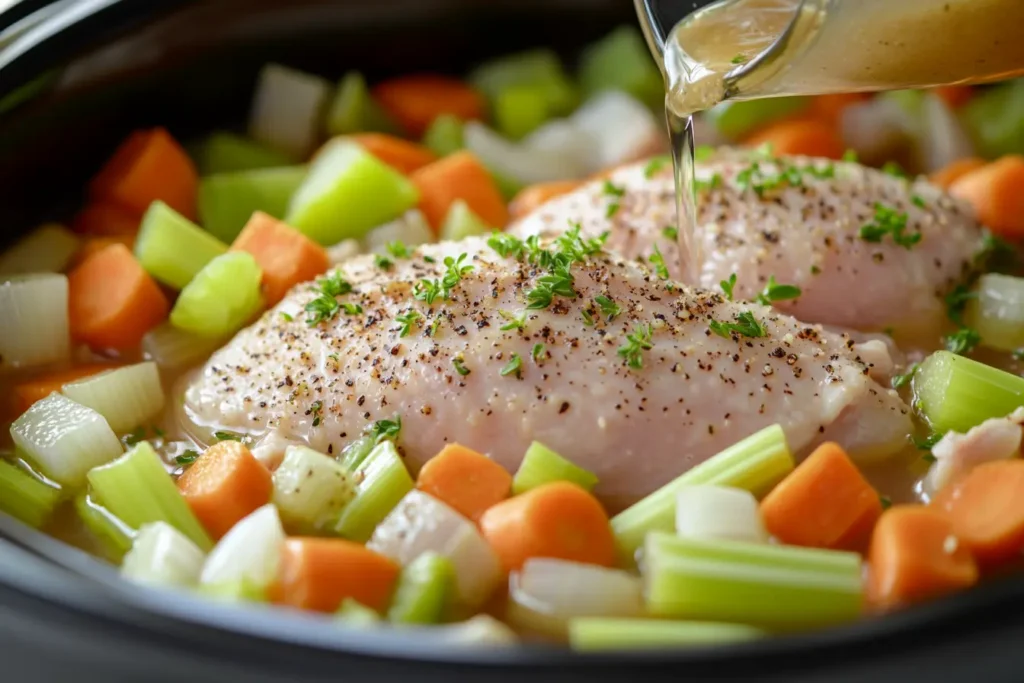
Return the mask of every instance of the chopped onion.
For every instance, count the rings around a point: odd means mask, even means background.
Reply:
[[[142,526],[138,531],[131,549],[124,558],[121,568],[122,575],[134,581],[145,584],[172,587],[191,587],[196,584],[203,566],[204,554],[191,540],[175,528],[164,522],[160,521]]]
[[[105,418],[115,433],[124,434],[140,426],[160,413],[164,406],[165,398],[157,365],[151,361],[115,369],[64,385],[62,392],[69,398],[96,411]]]
[[[436,241],[434,233],[423,214],[418,209],[411,209],[395,220],[384,224],[369,231],[362,239],[363,250],[367,252],[373,252],[384,253],[388,243],[398,241],[409,247],[417,245]]]
[[[360,254],[363,250],[358,240],[349,238],[331,246],[326,249],[329,261],[332,266],[337,266]]]
[[[297,158],[306,158],[316,143],[332,90],[331,84],[322,78],[275,64],[267,64],[261,71],[250,114],[249,133],[252,138]]]
[[[570,118],[570,122],[595,140],[593,166],[588,170],[591,172],[621,164],[665,151],[667,143],[663,125],[656,120],[650,109],[634,98],[620,91],[605,91],[597,94],[585,102]]]
[[[421,491],[413,490],[408,493],[376,529],[367,546],[405,566],[427,551],[433,551],[450,559],[456,574],[456,588],[459,601],[467,607],[478,607],[490,596],[501,577],[501,568],[497,556],[470,521],[442,502]]]
[[[891,99],[879,97],[863,103],[853,104],[843,109],[840,119],[841,136],[846,146],[856,151],[861,161],[868,164],[878,164],[905,155],[912,145],[915,124],[910,115],[896,102]]]
[[[587,172],[599,170],[600,160],[598,146],[599,142],[594,133],[585,130],[570,119],[555,119],[538,128],[521,142],[525,147],[559,154],[575,161]]]
[[[0,339],[0,368],[17,368],[38,366],[66,360],[70,352],[68,309],[68,280],[66,276],[54,274],[18,276],[0,284],[0,318],[3,329]]]
[[[226,340],[203,337],[176,328],[168,322],[160,325],[146,334],[143,339],[143,350],[146,358],[155,361],[160,368],[167,370],[179,370],[189,368],[204,360]]]
[[[1024,346],[1024,279],[990,272],[978,280],[977,296],[969,300],[965,312],[965,322],[980,335],[982,344],[988,347],[1006,351],[1014,351]]]
[[[285,534],[277,511],[273,504],[266,504],[238,522],[217,544],[208,556],[201,573],[200,583],[206,586],[241,584],[264,590],[276,577],[285,538]]]
[[[75,487],[84,483],[88,472],[93,468],[107,463],[121,455],[123,451],[120,441],[102,416],[97,412],[56,392],[35,403],[11,425],[10,431],[15,444],[39,467],[43,474],[64,486]]]
[[[748,491],[731,487],[709,485],[684,486],[677,492],[676,507],[676,531],[679,536],[698,539],[728,539],[753,542],[767,542],[768,535],[761,517],[757,499]]]
[[[923,125],[918,142],[918,155],[922,171],[929,172],[940,169],[957,160],[974,156],[975,152],[973,143],[957,117],[945,102],[933,93],[925,93],[922,107]]]
[[[484,165],[496,172],[524,184],[531,184],[559,180],[581,178],[588,174],[590,167],[589,161],[565,156],[560,152],[524,146],[511,142],[479,122],[470,121],[465,124],[464,135],[466,148],[477,156]]]
[[[644,611],[640,579],[624,571],[551,558],[534,558],[527,561],[521,570],[513,575],[510,582],[510,599],[507,620],[518,628],[555,637],[563,637],[567,634],[568,620],[574,617],[587,616],[625,617],[641,615]]]
[[[58,273],[64,270],[79,247],[79,238],[66,228],[58,224],[49,223],[41,226],[0,254],[0,277],[20,274],[41,273]]]
[[[504,646],[516,644],[519,638],[506,624],[487,614],[479,614],[463,622],[431,628],[431,635],[441,639],[448,644],[478,646]]]

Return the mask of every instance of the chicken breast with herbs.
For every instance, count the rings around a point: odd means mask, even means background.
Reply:
[[[850,339],[803,324],[768,307],[729,302],[718,293],[682,288],[640,265],[568,236],[534,249],[510,237],[490,245],[482,238],[423,246],[383,267],[369,255],[348,261],[328,282],[298,286],[277,306],[211,358],[187,390],[184,411],[199,438],[218,429],[303,441],[324,452],[336,453],[378,420],[401,418],[400,446],[413,470],[452,441],[481,450],[514,472],[531,441],[538,440],[599,475],[598,493],[614,506],[633,501],[760,428],[780,422],[794,451],[803,451],[824,438],[839,440],[858,458],[879,458],[901,449],[910,429],[908,410],[895,393],[874,382]]]
[[[971,270],[982,247],[982,230],[968,207],[923,180],[909,180],[855,164],[800,157],[770,158],[747,151],[723,150],[697,164],[698,192],[695,274],[677,273],[676,209],[671,163],[657,159],[616,170],[607,180],[592,182],[572,193],[553,199],[509,229],[520,237],[555,234],[579,222],[586,237],[609,231],[608,247],[628,257],[661,258],[674,275],[701,286],[718,289],[720,282],[736,274],[735,298],[750,301],[774,282],[799,287],[799,298],[774,301],[778,308],[803,320],[866,331],[893,328],[909,337],[931,332],[944,321],[943,296]]]

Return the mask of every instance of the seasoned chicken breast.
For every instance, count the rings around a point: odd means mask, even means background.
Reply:
[[[855,164],[800,157],[766,158],[745,151],[724,150],[697,165],[698,203],[694,284],[717,289],[721,281],[736,273],[735,297],[748,301],[763,290],[773,275],[777,282],[799,286],[803,292],[797,300],[778,302],[778,308],[802,320],[868,331],[892,327],[908,336],[934,331],[944,318],[942,296],[970,270],[981,247],[982,232],[969,207],[922,180],[908,180]],[[586,236],[610,231],[607,247],[629,257],[650,258],[657,246],[667,266],[676,274],[675,199],[671,165],[644,162],[617,170],[606,180],[592,182],[572,193],[550,201],[509,229],[522,238],[533,234],[555,234],[578,222]]]
[[[598,491],[613,507],[635,500],[758,429],[780,422],[794,450],[802,451],[824,438],[838,440],[860,459],[880,458],[901,448],[910,429],[908,410],[895,393],[877,384],[849,338],[803,324],[766,306],[731,303],[717,293],[681,287],[636,263],[569,236],[531,248],[514,239],[501,242],[480,238],[423,246],[383,269],[369,255],[345,262],[330,284],[303,284],[211,358],[186,391],[183,413],[200,440],[219,429],[304,441],[322,451],[335,453],[376,421],[401,416],[401,446],[413,470],[451,441],[482,450],[513,472],[531,441],[539,440],[600,476]]]

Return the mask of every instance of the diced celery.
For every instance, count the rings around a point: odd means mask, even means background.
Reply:
[[[55,274],[16,276],[0,285],[0,318],[3,322],[3,331],[0,335],[0,368],[24,368],[44,365],[67,359],[70,353],[70,342],[68,312],[68,280],[66,276]]]
[[[350,472],[355,472],[371,453],[374,449],[375,445],[375,440],[369,436],[364,436],[349,443],[343,450],[340,456],[340,463],[343,469]]]
[[[387,440],[377,445],[355,471],[358,482],[356,496],[344,509],[335,527],[337,533],[352,540],[364,543],[372,536],[377,525],[383,521],[405,495],[413,489],[414,483],[393,443]]]
[[[964,316],[966,324],[977,331],[984,346],[1006,351],[1013,351],[1024,347],[1024,278],[991,273],[980,276],[977,287],[977,296],[968,301]]]
[[[165,398],[157,365],[152,362],[144,362],[111,370],[64,385],[61,392],[72,400],[96,411],[105,418],[115,433],[124,434],[152,419],[163,410]]]
[[[227,251],[227,246],[160,201],[154,201],[144,215],[135,245],[135,255],[145,270],[158,280],[176,289],[182,289],[211,260]]]
[[[854,620],[860,615],[863,605],[862,570],[861,559],[858,553],[734,541],[686,539],[662,532],[651,532],[645,541],[642,572],[648,609],[653,615],[686,619],[735,622],[785,629],[819,626]]]
[[[768,535],[761,517],[758,501],[750,492],[742,489],[704,484],[704,485],[682,487],[677,493],[676,510],[676,532],[680,537],[700,539],[727,539],[751,542],[768,542]]]
[[[676,497],[681,487],[705,484],[713,484],[744,489],[757,495],[768,490],[794,469],[794,461],[781,426],[772,425],[744,439],[690,470],[614,517],[611,522],[623,560],[630,562],[649,531],[673,531]]]
[[[463,132],[463,122],[455,116],[446,114],[435,118],[424,134],[422,141],[424,145],[438,156],[443,157],[460,150],[464,147]]]
[[[273,500],[284,522],[304,530],[320,531],[333,526],[337,521],[339,513],[355,495],[354,479],[336,460],[304,446],[289,446],[286,450],[284,459],[273,474]]]
[[[934,353],[923,361],[912,379],[916,406],[935,432],[944,433],[949,430],[964,433],[988,419],[1006,416],[1024,404],[1024,378],[1015,375],[977,361],[942,350]]]
[[[210,549],[212,543],[201,525],[178,490],[164,464],[148,442],[143,441],[117,460],[89,471],[88,480],[97,501],[111,513],[131,528],[137,530],[147,523],[161,521],[166,522],[180,531],[205,551]]]
[[[264,66],[260,74],[250,114],[248,131],[252,138],[290,155],[294,158],[305,158],[311,151],[317,140],[332,90],[332,84],[323,78],[271,63]]]
[[[124,558],[121,567],[122,575],[136,582],[151,585],[170,587],[191,587],[197,584],[204,560],[204,554],[193,542],[179,531],[162,521],[143,525],[138,531],[131,549]]]
[[[222,339],[239,329],[256,316],[264,306],[260,285],[262,273],[254,257],[247,252],[234,251],[216,257],[205,266],[181,292],[170,314],[170,321],[176,328],[201,336],[218,339]]]
[[[90,469],[109,462],[123,453],[120,441],[102,416],[94,410],[79,404],[60,394],[54,393],[35,403],[11,425],[10,432],[17,447],[37,466],[44,475],[64,486],[75,488],[83,484]]]
[[[993,159],[1003,155],[1024,153],[1024,80],[1019,79],[984,90],[973,98],[960,110],[961,118],[981,155],[986,158]]]
[[[226,340],[199,336],[176,328],[168,322],[160,325],[144,335],[142,346],[146,357],[155,361],[161,369],[170,370],[186,369],[204,360]]]
[[[50,517],[61,499],[61,490],[49,485],[19,466],[0,459],[0,510],[35,528],[41,527]]]
[[[362,241],[362,249],[367,252],[387,253],[387,245],[396,242],[400,242],[407,247],[411,247],[421,244],[436,241],[435,233],[422,213],[416,209],[412,209],[393,221],[377,227],[367,233]]]
[[[454,570],[457,602],[464,607],[477,608],[490,596],[502,575],[499,560],[489,545],[482,537],[474,524],[444,503],[418,490],[411,490],[377,526],[367,547],[393,559],[401,565],[407,565],[425,552],[432,551],[450,559]]]
[[[375,610],[360,603],[352,598],[346,598],[341,604],[336,614],[337,619],[347,625],[357,627],[363,627],[378,625],[382,620],[380,616]]]
[[[440,231],[441,240],[457,241],[467,237],[491,234],[496,228],[488,225],[477,215],[471,209],[463,200],[459,199],[451,204]]]
[[[285,535],[278,513],[273,504],[266,504],[238,522],[217,544],[207,557],[200,578],[200,583],[208,590],[216,591],[223,589],[244,587],[249,593],[262,595],[277,576]]]
[[[75,499],[75,509],[80,520],[98,546],[103,555],[112,562],[119,564],[126,553],[131,549],[135,532],[123,522],[118,519],[105,508],[97,503],[89,493],[81,493]]]
[[[513,479],[512,490],[515,496],[537,487],[555,481],[569,481],[591,492],[598,482],[597,476],[575,464],[539,442],[534,441],[528,448],[520,465]]]
[[[526,185],[512,176],[496,168],[492,165],[485,165],[504,200],[509,201],[517,195]]]
[[[265,602],[267,598],[266,588],[258,586],[245,579],[214,584],[199,584],[198,591],[201,595],[215,600],[234,603],[243,602]]]
[[[664,81],[639,30],[631,26],[622,26],[585,50],[580,58],[579,75],[584,91],[589,94],[608,89],[625,91],[654,109],[664,103]]]
[[[808,106],[809,98],[797,96],[793,97],[781,97],[742,101],[733,101],[723,102],[710,109],[704,114],[720,134],[734,141],[741,139],[755,129],[773,121],[781,119],[800,111]]]
[[[560,154],[575,159],[583,168],[586,175],[645,157],[662,148],[665,141],[664,122],[659,120],[642,102],[624,92],[611,90],[592,96],[566,121],[551,122],[531,135],[525,142],[545,149],[554,148],[564,150]],[[562,126],[568,126],[568,130],[558,131]],[[541,142],[541,135],[550,138]],[[552,134],[557,132],[561,139]]]
[[[369,230],[400,215],[417,204],[419,197],[417,189],[408,179],[364,150],[357,144],[339,138],[323,148],[311,165],[309,175],[292,197],[285,221],[321,244],[330,245],[347,238],[360,238]]]
[[[196,162],[201,176],[284,166],[294,163],[290,156],[243,136],[228,132],[214,132],[201,142],[196,154]]]
[[[373,99],[362,74],[356,71],[350,71],[343,76],[337,87],[328,111],[326,122],[326,131],[332,136],[371,131],[395,133],[398,129],[396,125]]]
[[[577,88],[567,75],[557,54],[549,49],[536,49],[505,56],[485,63],[474,70],[469,77],[470,83],[484,94],[493,104],[499,99],[502,93],[520,86],[535,88],[543,94],[545,109],[553,116],[567,115],[579,104],[580,96]]]
[[[79,247],[79,240],[76,235],[63,226],[55,223],[47,223],[36,229],[0,253],[0,279],[12,275],[49,272],[58,273],[64,270]]]
[[[308,174],[308,166],[296,165],[219,173],[201,178],[197,198],[197,207],[200,223],[210,233],[225,242],[233,242],[255,211],[262,211],[276,218],[283,218],[287,211],[289,201]]]
[[[433,624],[441,621],[448,601],[453,591],[455,573],[450,559],[433,552],[426,552],[404,567],[400,575],[388,612],[388,618],[392,623],[415,624]]]
[[[550,116],[547,100],[543,89],[533,85],[516,85],[501,90],[493,102],[494,117],[498,130],[508,137],[515,140],[521,139],[544,123]]]
[[[569,626],[569,636],[571,647],[578,652],[654,650],[694,646],[721,645],[758,639],[767,635],[762,629],[742,624],[644,619],[588,617],[572,619]]]

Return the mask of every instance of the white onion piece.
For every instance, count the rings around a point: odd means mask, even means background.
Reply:
[[[121,567],[121,574],[127,578],[142,584],[172,587],[191,587],[197,584],[204,561],[204,554],[196,544],[178,530],[163,521],[143,525],[136,534],[131,550],[125,555]]]
[[[586,175],[599,169],[598,141],[592,133],[585,130],[568,119],[557,119],[549,122],[534,131],[521,141],[524,147],[560,154],[576,162]]]
[[[41,226],[5,250],[0,255],[0,277],[20,274],[58,272],[64,270],[79,247],[79,239],[75,234],[59,224],[50,223]]]
[[[470,521],[442,502],[423,492],[413,490],[407,494],[376,529],[367,546],[405,566],[427,551],[434,551],[448,558],[452,563],[456,576],[456,586],[459,602],[468,607],[478,607],[489,597],[500,580],[502,571],[497,556]]]
[[[157,365],[149,361],[112,370],[64,385],[62,393],[77,402],[95,410],[103,416],[114,431],[119,434],[127,433],[140,426],[160,413],[166,402]]]
[[[386,244],[397,241],[409,247],[417,245],[437,241],[434,233],[423,214],[418,209],[412,209],[393,221],[387,223],[374,228],[365,235],[362,242],[363,251],[369,252],[386,253]]]
[[[944,101],[933,93],[925,93],[922,110],[923,126],[918,143],[919,161],[923,172],[931,172],[944,167],[956,160],[974,156],[976,152],[969,136],[954,113]]]
[[[854,104],[844,108],[840,118],[841,136],[846,146],[856,151],[861,161],[868,164],[877,164],[901,156],[912,144],[917,124],[906,110],[892,99],[879,97],[866,102]]]
[[[265,435],[251,450],[254,457],[272,471],[276,469],[284,459],[287,449],[291,446],[300,446],[304,445],[301,441],[289,439],[276,430],[272,430]]]
[[[250,114],[249,133],[251,137],[298,159],[307,157],[317,142],[321,124],[332,89],[331,84],[325,79],[275,64],[267,64],[261,71]]]
[[[676,509],[676,532],[681,537],[697,539],[722,539],[760,543],[767,542],[768,538],[760,513],[758,502],[750,492],[741,489],[714,485],[685,486],[677,492]]]
[[[490,646],[504,646],[516,644],[518,640],[517,635],[506,625],[497,619],[487,614],[479,614],[465,621],[447,625],[430,627],[430,637],[439,638],[449,645]]]
[[[363,249],[359,241],[355,239],[347,239],[331,246],[326,249],[329,261],[332,266],[337,266],[362,253]]]
[[[243,584],[250,588],[264,589],[276,578],[285,539],[285,534],[277,511],[273,504],[266,504],[238,522],[217,544],[208,556],[200,576],[200,584],[209,587]]]
[[[596,143],[592,172],[667,151],[667,140],[663,123],[659,122],[645,105],[624,92],[610,90],[598,93],[583,104],[569,119],[579,129],[591,135]]]
[[[560,152],[522,146],[508,140],[479,122],[469,121],[464,126],[464,140],[466,148],[478,157],[483,164],[489,168],[521,183],[526,184],[581,178],[589,172],[588,164],[580,160],[565,156]]]
[[[640,579],[624,571],[551,558],[534,558],[527,561],[519,572],[513,574],[510,584],[510,599],[507,619],[516,627],[533,632],[554,637],[562,637],[567,635],[569,618],[585,616],[625,617],[640,616],[643,612],[642,588]]]
[[[68,280],[66,276],[55,274],[20,275],[0,284],[0,368],[24,368],[44,365],[65,360],[69,357],[70,345],[68,310]]]
[[[188,368],[203,361],[225,341],[196,335],[176,328],[168,322],[158,326],[144,335],[142,344],[145,357],[156,362],[159,367],[166,370],[179,370]]]

